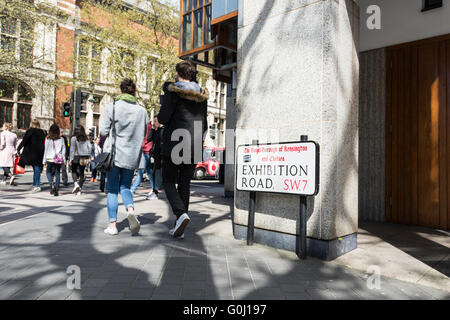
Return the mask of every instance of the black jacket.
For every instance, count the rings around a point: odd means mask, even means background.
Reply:
[[[161,127],[157,129],[152,129],[147,137],[147,142],[153,142],[151,151],[150,154],[152,158],[153,156],[154,161],[154,165],[155,169],[161,169],[161,152],[162,134],[165,128]]]
[[[19,166],[24,167],[27,165],[33,166],[34,165],[42,166],[43,161],[45,140],[46,136],[43,130],[36,128],[29,128],[26,132],[22,140],[17,149],[20,153],[23,147],[23,150],[20,155]]]
[[[203,88],[200,93],[192,90],[184,90],[174,85],[174,83],[166,82],[163,87],[164,95],[162,101],[162,105],[158,117],[158,121],[164,125],[161,154],[166,157],[170,157],[172,150],[178,143],[182,141],[182,137],[175,141],[171,141],[172,133],[178,129],[185,129],[190,133],[191,153],[191,158],[195,163],[203,159],[194,159],[194,145],[200,150],[199,155],[201,157],[203,146],[203,142],[207,129],[207,102],[209,94],[207,89]],[[194,130],[195,127],[199,128]]]

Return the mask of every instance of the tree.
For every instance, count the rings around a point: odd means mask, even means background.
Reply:
[[[0,77],[18,81],[25,75],[58,86],[68,85],[89,87],[90,84],[101,84],[115,90],[124,77],[133,78],[138,85],[137,98],[149,111],[153,109],[159,110],[159,97],[164,80],[173,78],[174,66],[178,61],[178,14],[175,7],[163,0],[133,0],[133,7],[120,0],[94,0],[76,1],[80,8],[76,18],[52,5],[40,2],[36,5],[33,0],[0,0],[1,37],[0,42]],[[78,69],[73,78],[58,78],[56,64],[46,60],[45,52],[40,53],[34,45],[40,43],[36,39],[41,36],[42,26],[52,26],[56,27],[57,23],[72,24],[77,31],[78,51],[69,62]],[[48,77],[49,72],[53,73],[54,77]],[[74,50],[70,47],[62,50]],[[43,74],[42,70],[46,70],[47,74]],[[56,53],[56,47],[51,49]]]
[[[49,81],[48,77],[42,77],[42,73],[37,70],[33,70],[33,66],[41,65],[45,60],[44,54],[38,50],[33,50],[34,45],[41,26],[52,24],[59,20],[64,19],[65,15],[55,7],[42,3],[35,6],[33,0],[0,0],[0,29],[1,33],[0,38],[0,76],[13,82],[25,77],[29,79],[32,78],[37,78],[45,82]],[[47,66],[51,69],[52,66]]]
[[[91,53],[89,72],[95,71],[97,77],[102,62],[106,62],[108,82],[116,88],[123,78],[132,78],[138,85],[137,99],[150,110],[152,109],[159,110],[159,97],[164,80],[173,78],[175,65],[179,60],[177,55],[178,49],[178,13],[174,7],[164,2],[155,0],[135,1],[134,6],[127,6],[121,1],[109,1],[87,0],[82,2],[81,13],[84,33],[80,37],[81,44],[95,53],[101,52],[106,58],[94,60]]]

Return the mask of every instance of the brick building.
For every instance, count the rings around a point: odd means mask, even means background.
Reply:
[[[54,122],[66,130],[70,130],[70,119],[62,117],[62,103],[70,100],[70,96],[73,89],[73,85],[61,85],[61,81],[66,81],[82,89],[82,106],[80,122],[87,129],[94,127],[97,134],[102,109],[118,92],[109,75],[107,62],[108,50],[84,40],[89,34],[87,26],[93,17],[85,17],[80,7],[84,1],[74,0],[28,0],[24,1],[35,6],[45,5],[65,14],[65,19],[56,16],[45,23],[37,22],[34,28],[34,40],[29,40],[21,31],[25,24],[19,19],[3,19],[0,25],[1,49],[12,49],[17,58],[24,59],[28,55],[33,57],[31,66],[28,71],[18,75],[15,82],[0,74],[0,126],[4,122],[11,122],[19,136],[24,133],[32,119],[36,118],[41,122],[41,126],[46,129]],[[212,75],[207,74],[205,85],[211,93],[209,101],[208,120],[211,129],[213,124],[222,130],[208,136],[207,145],[212,146],[224,145],[225,112],[226,86],[212,79]],[[150,79],[147,74],[136,68],[138,90],[143,98],[148,98],[149,84]],[[131,68],[140,63],[140,57],[133,57]],[[124,6],[133,6],[135,1],[123,1]],[[106,22],[96,20],[94,24],[104,27]]]

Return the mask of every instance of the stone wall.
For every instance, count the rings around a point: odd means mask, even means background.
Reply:
[[[378,49],[361,53],[360,82],[360,101],[359,120],[360,124],[359,139],[359,220],[377,221],[381,222],[385,221],[385,133],[386,83],[386,49]]]
[[[358,165],[359,41],[359,7],[351,0],[318,0],[260,1],[244,0],[240,2],[238,37],[238,78],[236,112],[236,145],[246,144],[257,137],[261,143],[273,141],[275,136],[280,141],[298,141],[304,133],[321,145],[320,192],[314,199],[308,199],[308,237],[323,240],[330,240],[356,233],[358,228]],[[284,234],[298,235],[299,196],[259,193],[257,197],[255,227]],[[248,193],[235,191],[234,223],[246,227],[248,216]]]

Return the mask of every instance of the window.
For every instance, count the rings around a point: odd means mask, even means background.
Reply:
[[[443,6],[443,1],[441,0],[424,0],[424,7],[422,11],[422,12],[434,9],[439,8]]]
[[[199,9],[201,10],[196,10],[194,13],[195,20],[194,39],[194,48],[197,48],[201,46],[202,45],[203,23],[203,10]]]
[[[97,131],[99,127],[100,111],[100,103],[102,96],[95,94],[93,96],[94,100],[89,102],[88,101],[90,94],[87,92],[82,92],[82,99],[81,103],[82,107],[80,111],[80,124],[84,127],[87,133],[91,126],[95,126]],[[89,115],[89,108],[92,108],[92,122],[90,122]]]
[[[211,0],[184,0],[181,2],[183,15],[181,45],[182,50],[184,53],[193,49],[200,48],[208,44],[212,43],[211,36],[211,19],[212,15],[211,6]]]
[[[4,52],[8,52],[13,57],[24,64],[31,64],[33,55],[33,26],[25,22],[9,17],[2,17],[0,20],[0,49]]]
[[[33,95],[32,91],[25,86],[25,85],[4,79],[0,79],[0,126],[2,126],[4,122],[9,122],[19,129],[28,129],[30,125],[32,112],[32,101]],[[14,119],[14,114],[17,118]],[[15,119],[18,122],[14,123]]]
[[[221,82],[216,82],[215,95],[216,108],[224,108],[225,106],[225,97],[226,91],[225,93],[226,88],[226,84]]]
[[[86,40],[79,40],[78,57],[78,65],[77,72],[78,78],[86,80],[91,80],[97,82],[101,82],[101,74],[102,52],[102,47],[98,44],[90,43]]]

